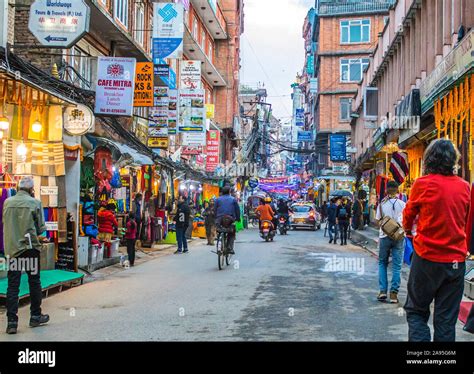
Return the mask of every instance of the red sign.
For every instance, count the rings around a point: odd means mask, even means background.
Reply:
[[[184,155],[201,155],[203,152],[203,147],[188,147],[184,146],[182,149],[181,154]]]
[[[206,161],[206,171],[211,172],[215,171],[216,167],[219,165],[220,145],[220,134],[218,130],[210,130],[207,132],[206,151],[207,156]]]

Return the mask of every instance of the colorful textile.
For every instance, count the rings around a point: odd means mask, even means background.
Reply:
[[[406,152],[394,152],[392,155],[389,169],[392,174],[394,179],[397,183],[402,184],[409,172],[408,160],[408,156]]]

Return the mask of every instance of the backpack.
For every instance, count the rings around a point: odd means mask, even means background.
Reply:
[[[342,207],[341,205],[341,209],[339,211],[338,217],[339,219],[343,219],[347,218],[347,213],[348,215],[346,207]]]

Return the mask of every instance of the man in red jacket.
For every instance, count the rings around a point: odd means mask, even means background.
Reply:
[[[470,188],[468,183],[456,175],[459,158],[459,153],[451,141],[444,139],[440,139],[431,143],[424,154],[424,176],[416,180],[410,193],[410,198],[404,211],[403,224],[407,236],[411,236],[416,216],[418,218],[414,240],[414,253],[408,283],[408,296],[404,308],[407,314],[410,341],[431,341],[431,334],[427,323],[430,315],[430,305],[434,299],[434,341],[455,341],[455,327],[459,312],[464,286],[465,260],[467,252],[466,239],[466,227],[469,213],[470,197]]]

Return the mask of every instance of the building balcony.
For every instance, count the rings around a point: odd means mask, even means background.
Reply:
[[[369,2],[362,2],[359,0],[320,0],[318,11],[318,16],[324,17],[325,16],[334,16],[354,14],[370,14],[384,12],[388,12],[390,8],[395,2],[395,0],[381,0]]]
[[[227,86],[227,83],[220,73],[206,54],[199,43],[195,40],[187,26],[185,26],[184,39],[184,53],[189,59],[194,60],[200,60],[202,63],[202,75],[207,82],[212,86],[217,87],[223,87]]]
[[[211,5],[211,0],[191,0],[192,5],[205,25],[207,29],[211,34],[214,39],[227,39],[226,21],[218,3],[215,0],[216,7],[215,11]]]
[[[90,22],[89,33],[93,35],[96,34],[103,40],[112,41],[116,56],[122,56],[133,57],[137,59],[137,61],[151,61],[151,55],[146,52],[145,48],[135,41],[135,40],[125,27],[121,26],[107,10],[100,4],[99,0],[86,0],[86,2],[90,8]]]

